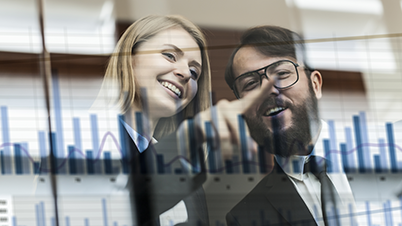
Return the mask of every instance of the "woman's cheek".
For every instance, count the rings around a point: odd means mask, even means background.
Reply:
[[[192,79],[190,79],[189,84],[189,92],[191,99],[189,100],[192,100],[195,96],[197,93],[198,89],[198,85],[197,81],[196,81]]]

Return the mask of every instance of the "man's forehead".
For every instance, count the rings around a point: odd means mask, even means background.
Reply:
[[[250,46],[246,46],[240,48],[235,55],[233,62],[233,68],[234,76],[236,77],[240,76],[240,75],[250,71],[256,70],[263,67],[280,60],[287,59],[291,59],[288,57],[273,57],[267,56],[263,54],[254,47]]]

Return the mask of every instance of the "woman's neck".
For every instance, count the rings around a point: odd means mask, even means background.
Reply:
[[[125,115],[125,119],[126,123],[130,125],[134,130],[142,136],[151,141],[157,124],[160,118],[150,117],[150,115],[145,112],[141,111],[141,110],[137,108],[133,108],[126,112]]]

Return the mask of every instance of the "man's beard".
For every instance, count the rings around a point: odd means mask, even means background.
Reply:
[[[263,121],[263,117],[262,114],[257,114],[257,116],[251,117],[244,116],[249,128],[251,136],[264,150],[277,155],[285,157],[293,155],[308,155],[312,150],[312,135],[315,136],[318,129],[319,122],[317,100],[311,86],[310,88],[309,95],[303,103],[302,105],[288,105],[278,98],[267,100],[265,104],[270,105],[273,103],[285,104],[292,113],[292,124],[288,129],[283,128],[286,123],[276,117],[272,117],[271,124],[272,126],[271,131]]]

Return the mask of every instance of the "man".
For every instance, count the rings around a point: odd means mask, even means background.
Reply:
[[[354,205],[350,187],[344,174],[339,171],[331,174],[326,171],[330,165],[334,170],[338,162],[329,162],[321,149],[322,144],[320,140],[326,136],[327,127],[325,123],[319,119],[318,113],[317,100],[321,98],[322,77],[319,71],[309,69],[304,59],[304,45],[299,35],[287,29],[273,26],[261,26],[246,31],[241,40],[241,44],[232,55],[225,74],[226,81],[240,100],[258,96],[258,101],[253,100],[253,104],[245,111],[241,111],[247,124],[251,136],[263,150],[275,155],[274,169],[245,197],[226,216],[228,225],[337,225],[354,224],[353,213]],[[264,89],[264,93],[254,94],[260,89]]]

